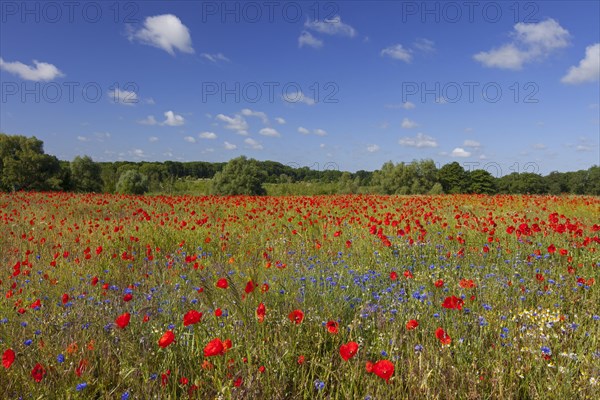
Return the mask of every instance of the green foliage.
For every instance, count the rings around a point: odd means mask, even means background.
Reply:
[[[59,161],[56,157],[44,153],[42,141],[34,137],[29,138],[24,136],[20,136],[8,135],[0,133],[0,188],[4,191],[15,191],[20,190],[33,191],[62,190],[61,169]]]
[[[139,173],[138,171],[129,169],[122,173],[120,176],[116,186],[116,191],[120,193],[129,194],[138,194],[138,195],[146,193],[149,189],[147,177],[143,174]]]
[[[445,193],[453,194],[458,193],[465,193],[468,189],[467,182],[468,184],[468,174],[458,162],[454,162],[442,166],[438,172],[438,179],[442,186]]]
[[[230,160],[226,165],[221,172],[216,173],[211,184],[211,193],[218,195],[264,195],[266,192],[262,185],[266,178],[266,174],[260,169],[256,160],[252,159],[247,159],[244,155],[243,156]]]
[[[470,183],[469,192],[479,194],[496,194],[495,179],[489,172],[484,170],[479,169],[473,171],[469,174],[469,178]]]
[[[101,177],[102,168],[92,160],[92,158],[88,156],[81,157],[77,156],[71,163],[70,167],[71,171],[71,175],[72,189],[79,192],[101,192],[103,188]]]

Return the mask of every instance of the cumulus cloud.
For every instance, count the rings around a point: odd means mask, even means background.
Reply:
[[[276,130],[272,128],[266,127],[267,128],[262,128],[259,132],[260,135],[274,137],[279,137],[281,136],[279,132]]]
[[[159,138],[155,136],[151,136],[148,138],[149,142],[156,142],[160,139]]]
[[[383,49],[380,53],[381,56],[387,56],[399,60],[403,61],[407,63],[411,62],[412,58],[411,50],[403,47],[402,44],[396,44]]]
[[[326,136],[327,134],[328,133],[324,130],[319,128],[313,130],[313,134],[314,134],[318,136]]]
[[[233,150],[237,148],[237,145],[230,143],[226,141],[224,143],[224,148],[227,150]]]
[[[303,31],[298,38],[298,47],[302,48],[302,47],[306,46],[311,47],[317,49],[321,48],[323,45],[323,41],[317,38],[307,31]]]
[[[405,146],[420,148],[429,147],[437,147],[438,145],[436,140],[432,137],[420,132],[414,137],[404,137],[399,140],[399,144]]]
[[[310,134],[310,131],[307,129],[301,126],[302,127],[298,127],[297,131],[302,134],[306,135]]]
[[[512,33],[513,41],[502,45],[489,51],[483,51],[478,53],[473,56],[474,59],[487,67],[505,69],[518,70],[522,68],[524,64],[537,61],[541,61],[556,51],[569,45],[570,33],[557,22],[553,19],[547,19],[538,23],[526,23],[520,22],[514,25]]]
[[[404,129],[410,129],[418,127],[418,124],[414,121],[407,118],[405,118],[402,120],[401,127]]]
[[[263,148],[263,146],[257,141],[251,138],[246,138],[244,141],[249,147],[255,150],[262,150]]]
[[[322,21],[317,20],[309,21],[307,20],[304,25],[307,29],[324,34],[336,36],[351,37],[356,36],[356,30],[351,26],[342,22],[341,16],[337,15],[330,19],[326,19]]]
[[[407,110],[413,109],[416,107],[415,104],[409,101],[398,104],[389,104],[385,105],[386,108],[393,109],[399,109],[401,108]]]
[[[122,90],[117,88],[108,92],[110,98],[113,102],[118,103],[123,105],[132,106],[136,104],[139,100],[136,92],[126,90]]]
[[[184,141],[185,141],[189,143],[196,143],[196,139],[194,137],[190,136],[186,136],[184,137]]]
[[[281,117],[277,117],[276,119],[275,117],[275,121],[279,124],[281,125],[286,124],[286,120],[285,119]]]
[[[165,121],[163,121],[162,125],[173,126],[179,126],[184,124],[185,122],[184,117],[181,116],[176,114],[172,111],[166,111],[164,114],[166,118]]]
[[[428,39],[424,38],[417,38],[413,44],[413,47],[421,51],[426,53],[430,53],[435,51],[435,46],[434,42]]]
[[[185,26],[177,16],[170,14],[165,14],[145,18],[143,25],[138,31],[130,28],[129,39],[138,41],[144,44],[156,47],[164,50],[170,54],[175,56],[175,49],[185,53],[194,53],[189,29]]]
[[[27,65],[17,61],[13,62],[6,62],[0,57],[0,69],[1,69],[18,76],[23,80],[38,81],[50,81],[58,77],[65,76],[55,65],[49,63],[33,60],[34,66]]]
[[[205,132],[201,132],[198,136],[202,139],[207,139],[212,140],[217,138],[217,136],[215,133],[206,131]]]
[[[454,149],[453,150],[450,155],[453,157],[456,157],[463,158],[471,156],[471,152],[465,150],[462,148],[458,147]]]
[[[562,77],[561,82],[569,84],[578,84],[586,82],[598,81],[600,78],[600,43],[597,43],[586,47],[585,56],[579,63],[577,66],[571,66],[566,75]]]
[[[306,104],[310,106],[314,105],[315,103],[314,99],[307,97],[300,91],[298,92],[293,92],[289,93],[287,92],[282,95],[283,100],[289,103],[302,103]]]
[[[215,118],[225,123],[225,128],[231,130],[232,130],[241,135],[248,135],[248,124],[244,118],[240,114],[236,114],[232,117],[222,114],[218,114]]]
[[[269,122],[267,115],[264,112],[256,111],[251,110],[251,109],[246,108],[241,110],[241,114],[245,116],[252,116],[260,118],[264,124],[268,124]]]

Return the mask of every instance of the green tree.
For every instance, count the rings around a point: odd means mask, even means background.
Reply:
[[[146,176],[142,174],[135,170],[130,169],[123,172],[120,176],[116,186],[116,191],[120,193],[129,194],[143,194],[148,191],[148,180]]]
[[[445,193],[464,193],[468,187],[468,174],[458,162],[452,162],[441,167],[438,172],[438,179],[442,186]]]
[[[71,178],[73,190],[81,192],[102,192],[103,186],[101,176],[102,169],[98,164],[93,161],[91,157],[87,156],[82,157],[78,156],[71,162],[70,169],[71,167]]]
[[[62,182],[61,177],[62,173],[59,161],[56,157],[45,154],[43,148],[43,142],[35,137],[28,138],[23,136],[0,134],[0,187],[3,191],[30,190],[35,190],[39,191],[48,190],[62,190]]]
[[[470,186],[468,191],[471,193],[484,194],[495,194],[496,190],[495,179],[487,170],[478,169],[469,173],[470,181]]]
[[[221,172],[217,172],[213,178],[211,184],[211,193],[219,195],[263,195],[267,193],[262,184],[266,179],[266,174],[260,169],[256,160],[252,159],[247,159],[244,155],[229,161],[225,166]]]

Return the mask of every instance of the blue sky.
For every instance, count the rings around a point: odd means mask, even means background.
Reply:
[[[72,7],[69,2],[2,2],[0,6],[0,132],[36,136],[45,142],[45,151],[67,161],[85,153],[98,161],[131,160],[225,161],[242,154],[259,159],[318,169],[374,170],[390,159],[396,162],[430,158],[441,165],[458,160],[466,169],[485,168],[495,175],[526,171],[543,173],[583,169],[600,162],[600,28],[598,20],[600,5],[597,1],[485,2],[344,1],[334,2],[287,1],[255,2],[215,1],[81,2]]]

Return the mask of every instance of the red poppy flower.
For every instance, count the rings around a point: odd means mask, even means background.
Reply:
[[[455,296],[450,296],[452,297],[447,297],[442,304],[442,307],[449,309],[455,309],[462,310],[462,306],[464,305],[464,301],[462,299]]]
[[[224,354],[225,350],[225,347],[223,343],[219,338],[216,338],[212,340],[205,346],[204,351],[204,356],[206,357],[210,357]]]
[[[355,342],[352,341],[347,343],[340,346],[339,353],[340,351],[340,356],[346,361],[355,356],[359,348],[359,345]]]
[[[301,365],[305,362],[305,357],[304,355],[300,355],[297,360],[297,362],[300,366]]]
[[[222,314],[222,310],[219,308],[217,308],[214,312],[214,313],[216,317],[220,317]]]
[[[128,293],[124,295],[123,300],[123,301],[127,302],[131,300],[132,300],[133,297],[131,293]]]
[[[393,270],[390,274],[390,278],[392,281],[396,281],[398,277],[397,273],[394,271]]]
[[[257,308],[256,313],[258,319],[261,324],[264,320],[266,313],[266,308],[264,304],[264,303],[261,302]]]
[[[202,317],[202,313],[192,309],[185,314],[183,319],[184,323],[184,326],[188,326],[200,322],[200,321]]]
[[[69,300],[69,295],[65,293],[65,294],[62,295],[62,304],[66,304]]]
[[[264,293],[268,292],[269,288],[269,285],[266,283],[264,283],[261,287],[261,292]]]
[[[129,324],[131,316],[128,312],[125,313],[119,316],[115,319],[115,324],[121,329],[123,329]]]
[[[34,309],[42,307],[41,306],[41,301],[42,300],[38,299],[37,300],[33,302],[30,306],[30,308]]]
[[[245,289],[245,293],[248,294],[254,291],[256,284],[251,280],[249,280],[246,285]]]
[[[2,360],[2,364],[5,369],[7,369],[11,366],[15,359],[15,354],[14,350],[10,349],[8,349],[3,353]]]
[[[31,375],[36,382],[40,382],[43,378],[45,376],[46,372],[45,368],[39,363],[37,363],[33,368],[31,371]]]
[[[551,254],[556,252],[556,248],[554,244],[551,244],[547,249],[548,253],[552,253]]]
[[[89,364],[87,360],[86,359],[82,359],[79,363],[77,368],[75,369],[75,373],[79,378],[87,368]]]
[[[440,327],[438,327],[435,332],[435,334],[439,341],[444,345],[449,345],[451,342],[451,337]]]
[[[407,330],[411,330],[417,328],[419,324],[417,320],[413,319],[410,319],[406,324],[406,328]]]
[[[444,281],[441,279],[438,280],[434,283],[435,287],[440,288],[444,286]]]
[[[368,373],[372,373],[373,371],[373,365],[374,365],[371,361],[367,361],[365,365],[366,372]]]
[[[292,311],[288,316],[288,317],[290,320],[292,322],[296,324],[300,324],[302,321],[304,317],[304,313],[300,310],[299,309]]]
[[[394,369],[395,369],[394,365],[391,361],[387,360],[380,360],[375,363],[372,368],[372,372],[389,383],[389,380],[394,373]]]
[[[413,279],[414,277],[411,271],[407,270],[405,270],[403,274],[407,279]]]
[[[472,279],[461,279],[459,283],[459,286],[463,288],[472,288],[476,286],[476,285]]]
[[[228,282],[226,278],[221,278],[217,281],[216,286],[219,288],[223,289],[227,289],[229,285],[228,286]]]
[[[326,325],[328,332],[332,334],[337,334],[339,325],[338,322],[334,321],[328,321]]]
[[[175,340],[175,336],[172,330],[167,330],[161,337],[158,342],[158,345],[163,348],[165,348],[171,344]]]

